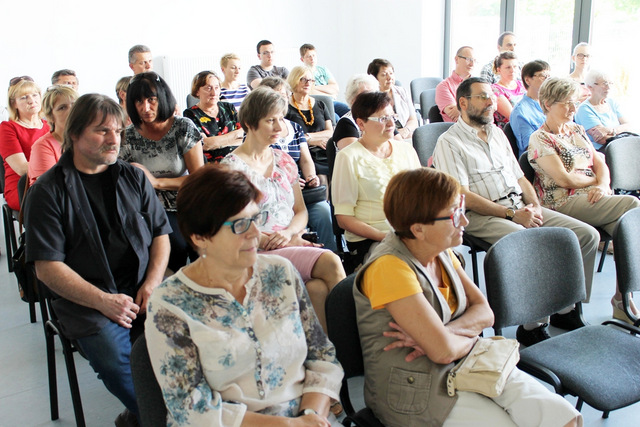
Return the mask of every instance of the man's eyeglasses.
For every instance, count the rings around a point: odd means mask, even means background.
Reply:
[[[395,121],[398,117],[397,113],[392,115],[377,117],[368,117],[367,119],[381,123],[385,123],[389,121],[395,122]]]
[[[451,220],[454,227],[457,228],[460,226],[462,217],[465,213],[465,196],[460,194],[460,203],[459,207],[455,209],[452,215],[444,217],[435,218],[433,221],[438,221]]]
[[[309,83],[315,83],[315,79],[310,79],[303,77],[299,80],[304,84]]]
[[[497,99],[495,95],[493,94],[481,93],[483,94],[478,94],[466,96],[464,97],[469,99],[474,98],[479,98],[480,100],[485,102],[490,99],[492,100],[496,100]]]
[[[550,74],[548,73],[541,73],[539,74],[534,74],[533,78],[534,77],[538,77],[542,79],[543,81],[549,78],[550,76]]]
[[[250,218],[240,218],[233,221],[227,221],[222,224],[224,226],[230,226],[232,233],[237,235],[242,234],[248,231],[250,227],[252,222],[255,222],[256,226],[260,227],[265,225],[267,221],[269,215],[268,211],[263,211]]]
[[[588,58],[586,59],[590,58],[591,55],[589,54],[578,53],[576,56],[581,59]]]
[[[470,64],[474,64],[477,63],[477,59],[463,56],[459,55],[456,56],[458,57],[465,60],[466,62]]]

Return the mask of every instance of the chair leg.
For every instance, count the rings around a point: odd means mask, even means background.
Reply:
[[[81,398],[73,354],[73,351],[69,342],[61,338],[66,365],[73,406],[77,427],[86,427],[83,411]]]
[[[611,411],[603,411],[602,419],[603,417],[603,419],[607,419],[609,416],[609,412]]]
[[[583,404],[583,399],[579,397],[576,404],[576,410],[580,412],[582,408]]]
[[[45,334],[48,370],[49,384],[50,404],[51,420],[57,420],[59,417],[58,406],[57,383],[54,337],[49,331],[47,331],[45,325]]]
[[[598,266],[597,272],[600,273],[602,270],[604,263],[605,258],[610,242],[611,241],[607,240],[604,243],[603,248]]]
[[[480,286],[479,283],[478,260],[477,262],[477,251],[470,249],[469,253],[470,253],[472,261],[472,267],[473,277],[474,283],[478,286]]]

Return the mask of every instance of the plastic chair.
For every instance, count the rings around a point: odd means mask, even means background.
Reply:
[[[617,281],[619,289],[623,296],[623,308],[627,316],[634,321],[634,326],[640,326],[640,319],[631,312],[629,292],[640,291],[640,265],[638,265],[638,255],[640,252],[640,241],[637,236],[640,236],[640,209],[633,209],[622,216],[619,220],[613,235],[613,240],[615,249],[614,254]]]
[[[161,389],[154,374],[148,352],[147,343],[143,333],[134,343],[131,350],[130,360],[135,393],[139,412],[139,420],[142,427],[153,427],[166,425],[167,411]]]
[[[505,135],[510,143],[513,153],[517,160],[519,157],[519,148],[517,143],[517,139],[514,133],[510,124],[511,123],[507,123],[503,129],[503,131]]]
[[[485,256],[484,267],[488,301],[495,315],[494,328],[496,335],[501,335],[503,328],[536,321],[574,304],[581,311],[580,303],[586,296],[582,258],[577,237],[570,229],[556,227],[521,230],[503,237],[490,248]],[[618,321],[607,321],[601,325],[587,326],[556,336],[520,350],[521,357],[518,367],[554,387],[556,393],[563,395],[570,394],[578,397],[576,409],[580,410],[584,402],[603,413],[603,418],[607,418],[610,411],[624,407],[640,401],[640,338],[634,334],[640,333],[640,329]]]
[[[430,89],[435,89],[437,86],[443,79],[439,77],[422,77],[414,79],[410,82],[410,89],[412,101],[418,115],[421,115],[420,102],[420,96],[423,91]]]
[[[443,122],[441,123],[429,123],[419,127],[414,132],[412,138],[412,144],[418,155],[421,165],[429,167],[431,166],[430,161],[434,151],[438,138],[451,127],[454,123]]]
[[[611,181],[611,186],[614,189],[631,190],[640,190],[640,173],[638,173],[638,166],[640,163],[640,137],[626,137],[610,142],[605,149],[605,159],[610,171]]]
[[[436,105],[435,98],[436,88],[423,91],[420,95],[420,107],[422,118],[424,121],[428,120],[428,113],[432,106]]]
[[[370,408],[366,407],[357,411],[353,407],[350,397],[348,379],[364,375],[364,365],[358,330],[355,303],[352,289],[354,284],[355,274],[351,274],[336,285],[327,297],[325,304],[325,309],[327,320],[328,337],[336,348],[336,355],[344,370],[344,376],[340,393],[340,400],[347,415],[342,424],[350,427],[352,423],[359,427],[384,427],[375,416]]]
[[[477,257],[478,252],[486,252],[491,247],[491,243],[471,235],[465,231],[463,234],[463,240],[462,245],[469,247],[469,253],[471,257],[472,263],[472,270],[473,280],[475,284],[479,287],[480,286],[479,277],[479,269]]]

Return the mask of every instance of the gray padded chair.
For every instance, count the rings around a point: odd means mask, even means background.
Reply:
[[[336,126],[335,115],[335,110],[333,102],[333,98],[327,95],[310,95],[313,97],[317,100],[322,101],[328,109],[330,114],[332,125],[334,127]]]
[[[517,143],[517,139],[514,133],[510,124],[511,123],[507,123],[504,128],[503,131],[509,142],[513,152],[514,156],[518,159],[519,148]]]
[[[141,427],[153,427],[166,425],[167,412],[161,389],[154,374],[149,356],[145,336],[143,333],[134,343],[131,350],[130,360],[134,385],[139,412],[139,418]]]
[[[614,255],[617,279],[619,288],[623,296],[623,302],[624,310],[628,317],[634,320],[634,326],[640,326],[640,319],[633,314],[629,307],[629,293],[640,291],[640,267],[638,264],[638,254],[640,254],[640,241],[637,236],[640,236],[640,209],[633,209],[622,216],[619,220],[616,228],[613,234],[613,239],[615,250]]]
[[[640,137],[626,137],[610,142],[605,149],[605,160],[610,170],[611,180],[611,186],[613,189],[636,190],[640,190],[640,174],[638,171],[638,165],[640,165]]]
[[[430,89],[423,91],[420,95],[420,108],[423,121],[427,122],[428,118],[428,113],[432,106],[436,105],[435,99],[435,95],[436,89]]]
[[[410,89],[412,101],[418,115],[422,115],[420,107],[420,96],[423,91],[430,89],[435,89],[436,87],[443,79],[439,77],[422,77],[414,79],[410,82]]]
[[[186,101],[187,109],[190,108],[195,105],[198,104],[199,100],[198,98],[194,97],[190,94],[188,94],[186,98]]]
[[[503,328],[535,321],[574,304],[581,310],[580,303],[586,296],[582,258],[578,240],[572,231],[566,228],[550,227],[529,229],[512,233],[502,238],[489,249],[485,257],[484,266],[488,300],[495,315],[494,329],[497,336],[501,334]],[[601,325],[587,326],[556,336],[520,350],[521,357],[518,368],[552,385],[557,393],[563,395],[570,394],[578,397],[576,408],[580,410],[584,402],[596,409],[604,412],[603,417],[607,419],[609,411],[624,407],[640,401],[640,337],[636,336],[640,329],[618,321],[607,321]]]
[[[412,144],[418,155],[422,166],[428,166],[428,161],[433,154],[438,138],[451,127],[453,123],[440,122],[442,123],[429,123],[419,127],[414,132],[412,138]]]

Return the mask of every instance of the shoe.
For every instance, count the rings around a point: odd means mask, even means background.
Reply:
[[[139,427],[139,423],[136,416],[127,409],[126,409],[116,417],[115,422],[115,427]]]
[[[611,302],[613,309],[613,318],[633,325],[635,321],[625,313],[622,300],[616,300],[614,295],[611,300]],[[633,307],[632,310],[633,312]]]
[[[588,325],[581,317],[576,308],[567,313],[563,314],[555,314],[551,315],[550,320],[550,324],[555,327],[566,330],[571,331]]]
[[[550,338],[550,337],[547,331],[548,323],[541,324],[542,325],[531,330],[525,330],[521,324],[516,331],[516,338],[519,343],[523,345],[528,347],[545,340]]]
[[[343,414],[344,410],[340,402],[339,401],[335,401],[331,404],[330,408],[331,414],[332,412],[334,416],[338,417]]]

